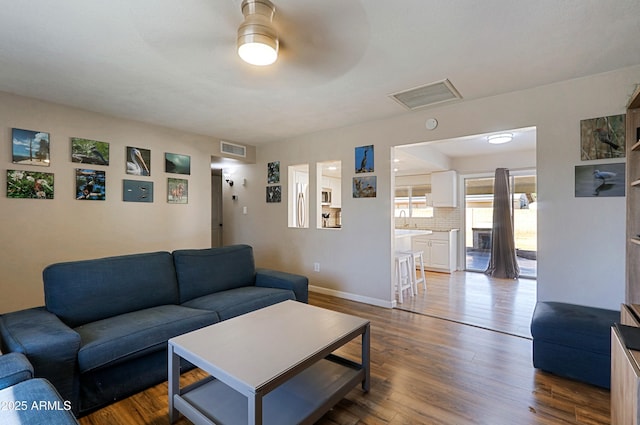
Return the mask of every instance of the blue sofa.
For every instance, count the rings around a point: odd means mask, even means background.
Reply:
[[[19,353],[9,353],[4,355],[0,354],[0,423],[4,425],[79,425],[70,409],[70,402],[65,402],[53,386],[47,380],[40,378],[33,378],[33,368],[25,356]]]
[[[288,299],[308,303],[308,282],[307,277],[255,267],[252,247],[245,245],[234,245],[220,248],[181,250],[172,252],[156,252],[53,264],[43,270],[45,306],[8,313],[0,316],[0,346],[3,351],[24,353],[33,366],[36,376],[46,378],[55,386],[64,399],[70,401],[75,415],[80,416],[166,380],[167,376],[167,340],[175,336]],[[183,368],[193,367],[185,363]]]

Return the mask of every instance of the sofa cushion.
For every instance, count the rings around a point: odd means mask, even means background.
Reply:
[[[85,372],[109,365],[113,365],[151,353],[166,348],[168,339],[199,328],[219,322],[219,315],[214,311],[200,310],[174,305],[165,305],[124,314],[79,326],[75,330],[81,335],[82,345],[78,353],[78,363],[80,372]]]
[[[165,304],[178,304],[178,290],[172,256],[167,252],[155,252],[54,264],[47,267],[43,273],[46,308],[57,316],[70,327],[74,327],[121,314]]]
[[[0,354],[0,389],[4,389],[17,383],[23,381],[33,378],[34,371],[33,367],[24,354],[15,352],[4,354]]]
[[[249,286],[219,292],[194,299],[182,304],[185,306],[193,308],[211,310],[217,312],[221,320],[225,320],[258,309],[287,300],[296,300],[293,290]]]
[[[62,398],[50,382],[41,378],[37,378],[24,381],[0,391],[0,405],[10,407],[0,411],[1,423],[5,425],[21,425],[25,424],[34,425],[77,425],[78,423],[70,409],[71,405],[69,401]]]
[[[219,248],[203,249],[177,250],[173,252],[175,267],[179,286],[180,304],[198,297],[221,291],[255,284],[255,268],[252,248],[247,245],[234,245]]]

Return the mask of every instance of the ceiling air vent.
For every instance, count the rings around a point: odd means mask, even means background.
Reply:
[[[246,147],[244,146],[231,143],[223,141],[221,141],[221,152],[229,155],[246,158]]]
[[[392,94],[389,96],[410,110],[413,110],[453,100],[462,99],[461,95],[448,79],[425,85],[404,91]]]

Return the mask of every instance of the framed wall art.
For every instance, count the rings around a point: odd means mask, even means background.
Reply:
[[[368,173],[374,171],[374,145],[366,145],[368,146],[355,147],[355,173]]]
[[[280,161],[276,161],[272,162],[269,162],[267,168],[267,183],[270,184],[279,183],[280,181]]]
[[[126,147],[126,173],[128,174],[140,176],[151,176],[151,154],[150,150],[134,147]]]
[[[172,178],[168,178],[167,191],[167,202],[175,204],[188,204],[188,180],[184,179]]]
[[[581,144],[581,160],[593,160],[613,158],[624,158],[626,150],[625,147],[625,114],[589,119],[580,121]]]
[[[625,196],[625,163],[611,163],[607,164],[575,166],[575,197],[620,197]]]
[[[269,203],[277,203],[281,202],[282,196],[282,192],[281,187],[282,186],[279,185],[275,186],[267,186],[266,189],[266,202]]]
[[[76,169],[76,190],[75,195],[77,200],[106,200],[106,172],[101,170],[81,169]]]
[[[123,182],[123,201],[128,202],[138,202],[153,203],[153,182],[146,181],[128,180],[124,179]]]
[[[50,140],[49,133],[37,131],[12,128],[12,162],[23,165],[50,166]]]
[[[54,199],[54,174],[52,173],[24,171],[20,170],[7,170],[7,198],[39,199]]]
[[[171,153],[165,153],[165,172],[170,173],[179,174],[190,175],[190,156],[186,155],[177,154]]]
[[[376,176],[368,176],[364,177],[353,177],[353,198],[367,198],[376,197],[377,189],[377,180]]]
[[[87,139],[79,138],[71,138],[71,160],[75,163],[82,163],[94,165],[102,165],[109,166],[109,143]]]

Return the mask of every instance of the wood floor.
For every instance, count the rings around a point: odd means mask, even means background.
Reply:
[[[370,393],[364,394],[359,387],[352,391],[316,424],[321,425],[371,425],[442,424],[450,425],[485,424],[489,425],[570,424],[610,424],[609,391],[534,370],[531,358],[532,344],[529,339],[429,316],[396,309],[386,309],[319,294],[310,293],[310,304],[363,317],[371,321],[372,383]],[[80,419],[81,425],[168,425],[167,404],[167,384],[163,383]],[[358,360],[360,348],[358,339],[339,350],[342,355]],[[184,385],[204,376],[200,369],[183,374]],[[191,423],[183,418],[177,423],[185,425]]]
[[[426,272],[427,282],[427,292],[420,285],[418,295],[414,297],[404,296],[403,304],[398,304],[398,308],[423,314],[524,337],[531,338],[530,323],[536,301],[536,281],[531,279],[501,279],[491,278],[482,273],[458,271],[450,274],[433,272]]]

